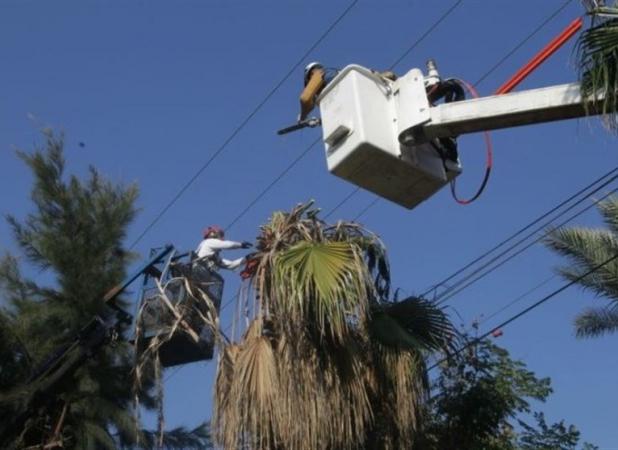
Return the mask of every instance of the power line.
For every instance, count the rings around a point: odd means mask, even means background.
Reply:
[[[423,297],[440,286],[444,285],[483,259],[510,242],[546,218],[550,216],[593,187],[607,178],[613,176],[609,181],[610,182],[616,179],[615,173],[618,171],[618,166],[609,171],[592,182],[568,197],[558,204],[512,234],[479,256],[437,283],[433,285],[420,295]],[[596,190],[582,197],[585,199],[596,192]],[[608,182],[600,187],[605,187]],[[561,212],[561,215],[568,211]]]
[[[540,241],[549,234],[549,230],[522,248],[477,277],[471,281],[467,282],[473,276],[489,265],[489,263],[478,269],[466,278],[455,287],[438,298],[437,304],[442,304],[465,289],[478,281],[519,255],[532,246]],[[572,220],[590,209],[604,199],[618,190],[614,189],[602,197],[602,198],[587,206],[564,221],[560,223],[557,227],[558,228],[563,226]]]
[[[494,72],[507,60],[550,22],[572,2],[572,0],[566,0],[562,5],[547,17],[532,31],[518,43],[479,78],[473,85],[475,88]],[[354,221],[358,220],[361,217],[379,201],[381,197],[376,197],[355,216]],[[347,196],[345,200],[339,203],[329,214],[333,214],[337,209],[347,202],[348,199],[352,197],[362,189],[357,188],[352,194]]]
[[[618,258],[618,254],[617,253],[603,262],[597,265],[583,274],[569,282],[563,285],[546,296],[499,324],[480,336],[474,339],[465,345],[461,347],[452,354],[447,357],[442,359],[435,363],[426,370],[429,371],[438,366],[449,358],[458,354],[470,347],[477,344],[497,330],[505,327],[511,323],[532,311],[544,303],[553,298],[570,287],[579,282]]]
[[[457,0],[454,4],[443,13],[419,38],[407,48],[404,52],[389,68],[389,71],[393,69],[415,48],[431,34],[452,12],[461,4],[463,0]]]
[[[542,287],[546,285],[551,281],[558,277],[554,274],[546,278],[534,286],[518,296],[497,310],[492,313],[488,316],[482,318],[478,323],[480,324],[488,322],[490,320],[509,308],[519,302],[532,293],[536,291]]]
[[[281,79],[267,94],[240,124],[234,130],[224,142],[196,172],[182,187],[173,198],[169,201],[131,245],[129,248],[133,249],[141,240],[179,199],[210,165],[227,147],[240,132],[244,128],[279,89],[291,76],[307,57],[330,33],[344,18],[358,2],[358,0],[353,0],[348,6],[326,30],[321,35],[288,71]]]
[[[317,138],[301,153],[289,164],[253,199],[248,204],[225,228],[226,232],[234,225],[261,199],[294,167],[306,156],[308,155],[310,151],[322,138]]]
[[[502,58],[484,74],[479,78],[475,84],[476,85],[480,84],[483,81],[509,58],[516,52],[521,48],[533,37],[540,31],[571,3],[573,0],[566,0],[560,7],[551,14],[542,22],[527,36],[514,47]]]

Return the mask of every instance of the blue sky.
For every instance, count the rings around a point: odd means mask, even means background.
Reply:
[[[206,161],[351,2],[347,1],[132,1],[67,1],[57,2],[2,0],[0,4],[0,193],[0,213],[23,217],[29,210],[30,173],[14,155],[14,148],[31,149],[40,140],[37,130],[46,125],[66,132],[68,170],[83,174],[90,163],[114,180],[139,183],[141,213],[129,233],[131,243],[193,174]],[[410,294],[420,293],[618,164],[616,141],[593,120],[579,120],[494,131],[495,169],[485,194],[471,206],[458,206],[445,189],[412,211],[381,200],[361,217],[362,223],[382,237],[390,251],[394,284]],[[302,75],[300,66],[135,248],[145,256],[150,248],[169,241],[185,250],[197,245],[202,227],[213,222],[225,226],[320,135],[317,128],[278,138],[274,132],[296,118]],[[584,438],[606,449],[618,447],[615,413],[618,400],[615,336],[591,341],[576,340],[571,325],[576,311],[599,300],[573,288],[504,330],[499,341],[540,376],[551,376],[555,393],[542,408],[553,421],[563,418],[581,428]],[[439,26],[394,68],[400,75],[434,57],[443,76],[456,76],[473,83],[566,1],[464,0]],[[318,60],[336,68],[355,63],[378,69],[390,67],[455,1],[360,0],[304,62]],[[355,188],[327,172],[322,148],[317,145],[230,229],[229,238],[251,241],[271,212],[312,198],[327,212]],[[541,247],[534,246],[448,302],[466,322],[491,313],[551,275],[559,259]],[[165,417],[169,425],[194,425],[210,416],[214,364],[199,362],[168,374]],[[574,0],[478,86],[481,95],[488,95],[582,11],[580,3]],[[575,80],[572,41],[529,77],[518,89],[547,86]],[[480,135],[460,139],[460,153],[465,170],[457,185],[463,196],[474,191],[483,174],[484,150]],[[332,218],[352,219],[375,197],[362,191],[343,205]],[[483,326],[491,326],[561,285],[556,278]],[[576,219],[577,224],[598,225],[598,216],[592,210]],[[1,248],[14,251],[6,224],[1,223]],[[236,274],[227,274],[226,299],[233,295],[239,283]],[[224,325],[231,321],[229,308],[223,314]]]

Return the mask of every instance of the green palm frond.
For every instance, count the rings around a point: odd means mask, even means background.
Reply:
[[[618,237],[606,230],[577,227],[551,230],[545,242],[547,246],[568,258],[571,264],[558,268],[558,272],[565,278],[571,281],[579,279],[583,275],[618,253]],[[578,284],[600,296],[613,300],[618,299],[618,261],[614,260],[579,281]]]
[[[605,115],[605,121],[609,128],[618,131],[618,117],[617,113],[618,101],[618,8],[605,8],[604,13],[610,17],[596,25],[594,25],[582,33],[577,46],[582,95],[594,99],[587,107],[595,112]]]
[[[569,263],[558,268],[558,273],[568,280],[576,281],[578,285],[609,301],[606,306],[586,309],[576,317],[575,326],[577,337],[596,337],[604,334],[618,331],[618,261],[614,260],[606,262],[618,254],[618,197],[614,195],[598,203],[597,207],[608,229],[578,227],[562,228],[549,230],[545,242],[546,246],[565,257]],[[594,272],[584,278],[580,277],[596,268]]]
[[[597,206],[600,212],[603,217],[603,219],[609,230],[614,236],[618,237],[618,195],[611,195],[605,200],[601,202]]]
[[[333,336],[340,338],[347,327],[346,314],[353,313],[356,308],[363,308],[366,301],[366,276],[364,264],[355,247],[347,242],[311,242],[305,241],[297,244],[279,255],[275,260],[274,282],[277,287],[279,301],[289,317],[295,321],[317,323],[320,330],[330,330]]]
[[[395,303],[382,303],[374,306],[370,323],[370,327],[376,339],[384,345],[394,348],[419,351],[428,351],[445,350],[456,345],[456,332],[443,310],[439,308],[431,301],[416,297],[410,297]]]
[[[614,308],[600,307],[598,308],[587,308],[576,317],[575,321],[576,335],[581,338],[586,337],[599,337],[606,334],[618,332],[618,309]]]

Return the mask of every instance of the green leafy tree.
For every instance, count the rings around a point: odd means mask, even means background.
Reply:
[[[439,374],[432,386],[433,395],[427,405],[428,410],[423,435],[416,448],[424,450],[526,450],[530,449],[573,450],[577,448],[580,434],[574,426],[566,426],[563,421],[548,426],[542,413],[534,413],[535,425],[529,425],[519,417],[531,413],[530,400],[545,401],[552,392],[549,378],[537,378],[535,374],[526,368],[524,363],[510,358],[508,351],[494,344],[488,339],[472,344],[462,353],[453,356],[439,366]]]
[[[149,447],[147,434],[138,433],[133,411],[130,377],[133,363],[132,346],[122,339],[95,352],[67,379],[62,379],[61,388],[36,410],[27,409],[37,389],[27,380],[63,351],[86,324],[97,314],[106,314],[102,299],[106,292],[120,282],[132,257],[123,247],[127,229],[136,214],[135,203],[138,193],[137,187],[117,185],[103,179],[94,168],[90,169],[87,179],[81,182],[76,176],[66,177],[62,137],[48,132],[45,136],[45,146],[31,153],[19,152],[19,156],[32,171],[34,182],[31,197],[34,209],[23,221],[11,216],[7,217],[22,256],[7,255],[0,261],[0,284],[3,306],[0,310],[0,437],[4,447],[40,446],[87,449],[115,448],[120,445],[132,445],[139,434],[144,438],[144,447]],[[187,438],[192,447],[203,447],[209,442],[203,428],[192,434],[179,428],[173,435],[170,448],[184,448],[182,438]],[[10,418],[25,412],[28,418],[23,430],[9,429]],[[145,408],[155,407],[152,396],[145,392],[141,397]],[[28,263],[35,278],[24,276],[21,263]],[[127,307],[127,300],[121,296],[116,303],[122,308]],[[128,324],[119,327],[120,335],[127,336]],[[45,286],[38,281],[44,275],[51,281]]]
[[[575,449],[579,441],[580,434],[574,425],[565,426],[564,421],[548,425],[542,412],[534,412],[534,418],[537,423],[537,427],[530,426],[522,420],[518,421],[522,429],[518,438],[519,449],[524,450],[553,449]],[[583,450],[595,448],[589,444],[584,444]]]
[[[223,448],[286,449],[366,449],[410,448],[416,437],[423,405],[427,397],[427,383],[424,359],[427,352],[448,347],[454,332],[444,313],[427,301],[411,298],[397,302],[389,301],[389,269],[384,248],[379,239],[356,224],[342,222],[330,226],[317,218],[318,211],[310,209],[312,205],[301,205],[286,213],[276,212],[262,229],[246,275],[250,277],[249,294],[241,297],[246,313],[239,319],[248,326],[238,342],[222,339],[215,394],[214,434]]]
[[[581,88],[583,94],[595,99],[591,105],[592,109],[605,115],[606,123],[611,130],[618,131],[618,6],[605,6],[603,1],[587,1],[590,5],[589,12],[592,17],[592,26],[583,32],[578,43],[578,53]]]
[[[607,228],[568,227],[552,230],[546,240],[546,245],[553,250],[567,258],[569,264],[558,269],[559,274],[571,281],[579,278],[586,273],[618,254],[618,196],[611,196],[597,205]],[[590,275],[577,282],[584,289],[593,293],[607,304],[587,308],[576,317],[575,322],[576,336],[581,337],[596,337],[618,331],[618,260],[613,260],[603,266]]]

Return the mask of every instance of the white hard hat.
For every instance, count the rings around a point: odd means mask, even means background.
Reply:
[[[308,64],[307,64],[304,70],[304,78],[305,86],[308,82],[309,75],[314,68],[323,68],[323,65],[319,62],[312,62]]]

